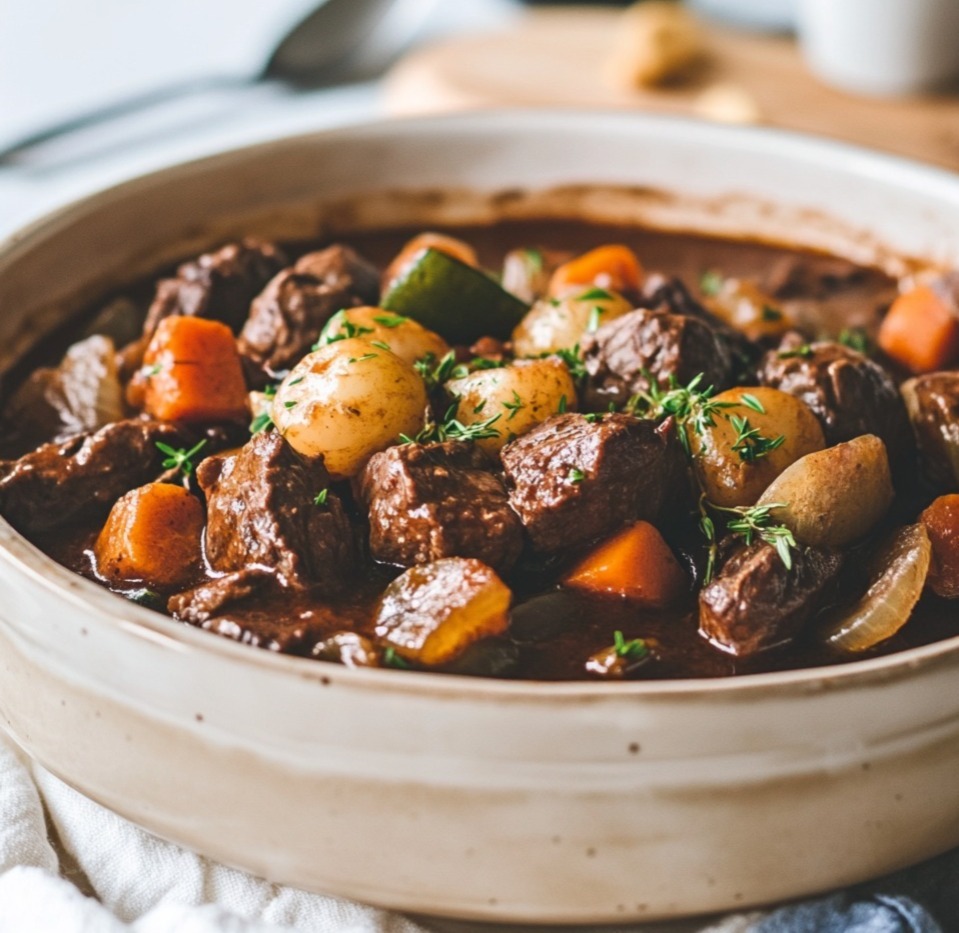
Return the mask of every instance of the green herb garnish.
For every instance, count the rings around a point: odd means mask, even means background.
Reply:
[[[733,414],[729,419],[732,426],[737,433],[736,441],[731,445],[731,449],[738,454],[741,460],[748,463],[754,462],[779,448],[785,441],[785,436],[781,434],[774,438],[768,438],[763,436],[758,428],[753,427],[748,419]]]
[[[843,328],[838,337],[838,342],[843,345],[867,356],[871,351],[871,343],[865,331],[861,328]]]
[[[504,402],[500,404],[510,413],[506,421],[511,421],[519,411],[526,407],[526,403],[522,401],[517,391],[513,389],[513,400],[509,402]]]
[[[382,657],[384,665],[391,668],[407,670],[412,667],[405,659],[398,655],[393,647],[387,647],[384,651]]]
[[[588,333],[595,333],[599,328],[601,324],[601,318],[604,312],[604,309],[598,306],[594,306],[591,310],[589,316],[586,329]]]
[[[175,448],[162,442],[156,442],[156,447],[167,456],[162,462],[163,468],[176,470],[186,476],[190,475],[194,469],[193,457],[208,443],[204,438],[189,450]]]
[[[347,318],[348,309],[341,309],[332,316],[324,327],[317,342],[311,348],[315,350],[336,342],[357,337],[374,332],[372,328],[356,325]]]
[[[274,425],[271,413],[266,410],[257,415],[250,423],[249,428],[251,435],[257,434]]]
[[[623,408],[627,413],[657,420],[672,416],[676,421],[677,433],[686,453],[690,454],[689,442],[685,428],[687,424],[698,436],[703,437],[707,428],[715,426],[717,416],[726,409],[736,406],[736,402],[720,402],[713,399],[714,390],[712,386],[700,388],[704,379],[704,373],[698,374],[683,388],[671,373],[668,379],[668,388],[663,389],[649,371],[642,371],[649,385],[649,389],[632,396]]]
[[[382,326],[389,328],[395,328],[407,322],[409,318],[403,315],[391,314],[383,314],[374,316],[373,321]]]
[[[716,270],[712,269],[706,271],[701,275],[699,284],[701,293],[706,296],[711,297],[718,295],[722,288],[725,280],[722,274]]]
[[[585,472],[578,468],[574,467],[569,470],[567,479],[571,484],[576,485],[580,484],[585,478]]]
[[[316,494],[313,500],[314,504],[318,506],[326,506],[329,492],[328,488],[325,488]]]
[[[805,343],[793,350],[783,351],[779,351],[777,355],[779,359],[798,358],[808,358],[812,356],[814,351],[810,344]]]
[[[576,300],[583,301],[610,300],[613,296],[608,290],[597,287],[593,287],[577,296]]]
[[[574,347],[561,349],[553,353],[547,353],[542,355],[543,357],[556,356],[560,358],[566,365],[569,370],[571,376],[576,383],[586,379],[587,373],[584,360],[580,350],[580,345],[577,343]]]
[[[620,629],[614,632],[614,642],[613,649],[617,657],[629,660],[640,660],[646,657],[649,653],[649,649],[645,640],[641,638],[627,640]]]
[[[420,359],[414,362],[414,367],[424,380],[428,391],[436,389],[452,379],[462,378],[470,374],[467,366],[456,362],[455,352],[451,350],[437,361],[436,357],[431,351]]]

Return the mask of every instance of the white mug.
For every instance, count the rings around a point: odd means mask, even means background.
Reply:
[[[872,95],[893,95],[935,89],[959,78],[959,0],[802,0],[799,11],[799,33],[804,55],[811,70],[826,82],[845,90]]]

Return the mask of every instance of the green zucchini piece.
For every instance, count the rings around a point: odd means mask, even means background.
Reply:
[[[381,301],[382,308],[411,318],[455,344],[468,344],[485,335],[506,339],[528,310],[526,304],[500,286],[486,274],[440,251],[429,248],[424,251],[389,288]]]

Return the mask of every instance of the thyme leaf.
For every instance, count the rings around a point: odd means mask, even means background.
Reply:
[[[190,475],[194,469],[193,457],[207,444],[207,440],[203,439],[190,449],[176,448],[162,442],[156,442],[155,446],[167,456],[162,462],[163,468],[176,470],[186,476]]]

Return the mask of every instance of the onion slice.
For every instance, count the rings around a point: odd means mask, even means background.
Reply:
[[[907,621],[923,590],[931,560],[931,543],[924,525],[916,524],[903,527],[894,532],[878,551],[867,591],[853,606],[828,623],[821,632],[828,646],[851,653],[864,651],[895,635]]]

